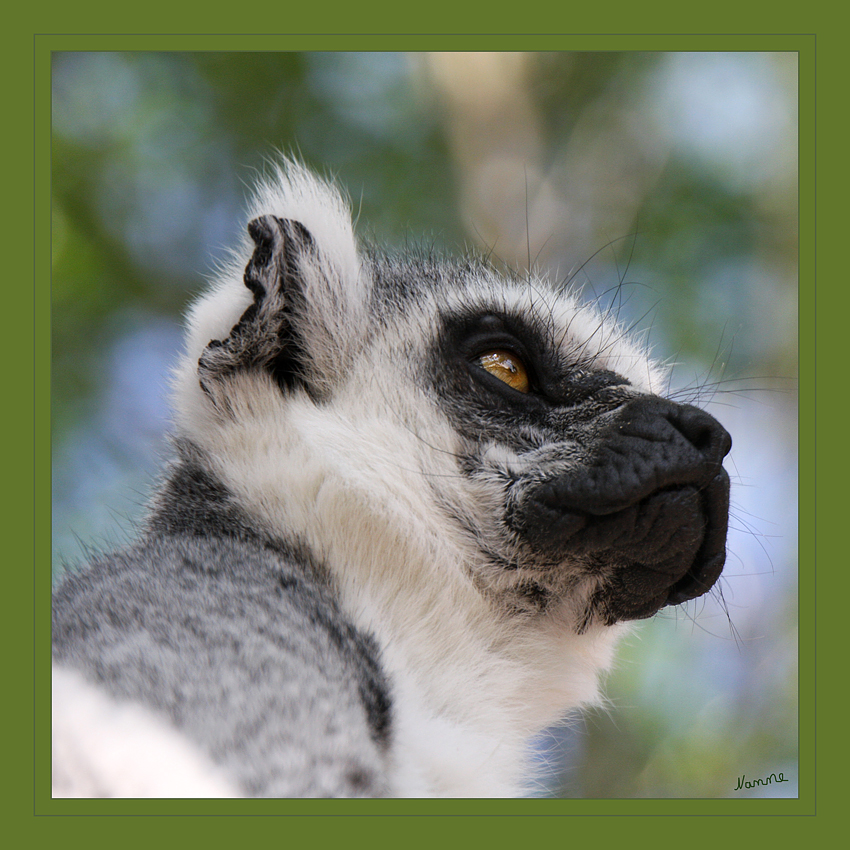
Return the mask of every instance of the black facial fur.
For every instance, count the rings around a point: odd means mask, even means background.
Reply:
[[[595,602],[608,622],[649,617],[664,605],[677,604],[706,593],[717,580],[724,564],[729,497],[729,479],[721,464],[732,443],[727,433],[710,415],[694,407],[682,406],[651,396],[641,396],[626,404],[599,436],[588,458],[581,465],[543,480],[526,491],[510,513],[509,522],[534,551],[548,553],[550,558],[578,558],[590,573],[596,564],[607,579]]]
[[[459,431],[470,440],[495,439],[517,448],[535,447],[546,433],[563,439],[567,419],[584,420],[582,409],[589,404],[597,415],[603,409],[612,409],[621,403],[628,380],[611,372],[592,369],[580,362],[566,363],[550,341],[546,329],[521,316],[491,312],[452,317],[447,321],[432,351],[434,386]],[[529,392],[519,392],[488,372],[478,363],[482,353],[498,349],[510,351],[522,361],[528,373]]]
[[[445,323],[433,353],[436,392],[458,431],[472,447],[461,459],[461,471],[473,478],[489,469],[478,450],[493,441],[532,459],[526,472],[505,479],[505,531],[523,553],[518,561],[541,578],[532,582],[537,589],[559,585],[569,578],[557,572],[595,576],[600,586],[591,603],[585,622],[599,616],[607,623],[650,616],[663,606],[681,603],[706,593],[719,577],[724,563],[730,481],[721,464],[731,445],[729,435],[708,413],[649,395],[637,394],[623,377],[582,362],[569,363],[550,341],[546,330],[521,317],[490,312],[453,317]],[[485,370],[479,363],[481,353],[496,349],[509,350],[522,361],[529,375],[529,392],[520,392]],[[517,557],[501,557],[505,563],[517,564]]]

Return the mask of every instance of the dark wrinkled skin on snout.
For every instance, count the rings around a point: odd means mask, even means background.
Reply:
[[[592,605],[607,623],[650,617],[664,606],[678,604],[705,594],[719,578],[725,561],[730,479],[721,464],[731,448],[731,437],[713,417],[698,408],[644,395],[627,403],[601,432],[589,460],[573,470],[545,480],[528,491],[511,519],[515,529],[535,551],[582,564],[591,575],[596,571],[603,579]]]

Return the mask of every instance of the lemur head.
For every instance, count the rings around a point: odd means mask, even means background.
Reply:
[[[720,575],[725,557],[729,480],[721,464],[731,445],[726,431],[707,413],[660,398],[667,375],[615,321],[544,280],[511,274],[478,260],[450,261],[415,252],[395,257],[359,248],[348,210],[337,189],[289,163],[258,194],[245,242],[234,263],[190,315],[188,351],[178,375],[178,432],[201,449],[237,499],[272,535],[295,535],[337,570],[369,577],[393,575],[392,582],[442,584],[447,593],[470,587],[506,615],[531,616],[557,607],[577,631],[642,617],[707,592]]]

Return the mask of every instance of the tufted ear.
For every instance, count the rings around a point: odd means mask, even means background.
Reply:
[[[204,391],[212,395],[212,384],[237,373],[260,369],[272,375],[284,392],[298,385],[308,386],[307,351],[299,330],[299,315],[303,315],[305,305],[302,269],[304,258],[317,251],[312,236],[299,222],[268,215],[250,221],[248,230],[255,247],[244,273],[243,282],[253,295],[253,300],[225,339],[209,341],[199,360],[199,380]]]
[[[211,413],[210,427],[217,427],[219,413],[235,415],[257,405],[274,384],[281,396],[304,391],[315,400],[329,397],[348,374],[370,332],[372,283],[368,265],[361,262],[348,203],[335,184],[321,179],[297,163],[285,159],[267,180],[258,185],[244,242],[217,274],[206,293],[193,304],[187,316],[185,354],[175,372],[173,387],[177,422],[195,432]]]
[[[226,338],[209,342],[200,357],[198,374],[201,386],[208,395],[214,396],[213,384],[239,372],[264,371],[273,377],[284,393],[300,387],[315,397],[322,397],[333,382],[346,352],[340,332],[346,324],[348,336],[357,336],[357,322],[364,308],[355,295],[358,281],[347,280],[344,270],[335,267],[331,259],[323,256],[312,235],[300,221],[263,214],[249,223],[248,232],[254,244],[253,253],[245,269],[243,283],[254,297]],[[340,315],[347,309],[351,316]]]

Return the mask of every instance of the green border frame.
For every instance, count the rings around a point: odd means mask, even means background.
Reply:
[[[176,845],[182,834],[196,841],[209,836],[242,843],[259,828],[233,816],[296,816],[269,836],[286,840],[302,835],[318,842],[332,833],[350,842],[338,818],[367,817],[370,844],[388,833],[407,835],[409,816],[448,816],[458,843],[466,836],[483,840],[484,819],[496,817],[501,840],[539,840],[540,816],[580,817],[560,839],[570,843],[588,827],[598,834],[597,816],[605,816],[604,841],[626,830],[624,838],[649,818],[646,828],[670,830],[677,840],[692,841],[692,815],[711,816],[711,830],[732,815],[737,845],[813,838],[811,821],[781,816],[822,816],[825,802],[835,803],[844,783],[836,745],[817,748],[836,728],[816,734],[816,710],[822,723],[830,704],[816,678],[815,623],[823,646],[842,647],[847,636],[837,631],[844,618],[829,616],[825,599],[816,611],[815,562],[816,439],[830,439],[836,420],[823,415],[816,421],[817,339],[840,339],[842,311],[829,290],[830,311],[816,316],[815,271],[824,271],[823,248],[816,248],[816,211],[826,207],[836,215],[820,217],[834,247],[846,240],[846,204],[839,205],[843,161],[821,162],[821,195],[816,194],[815,160],[824,158],[826,115],[816,113],[816,90],[846,77],[845,48],[825,55],[819,42],[839,37],[838,23],[824,36],[809,34],[751,35],[744,34],[534,35],[391,34],[391,28],[403,32],[409,25],[381,17],[387,35],[100,35],[39,34],[36,29],[61,29],[63,21],[46,17],[15,38],[17,48],[2,61],[34,69],[34,100],[30,102],[26,84],[10,95],[16,114],[9,128],[33,126],[34,197],[26,168],[7,176],[13,184],[21,183],[9,245],[26,244],[29,221],[34,221],[33,259],[16,258],[23,268],[6,282],[14,303],[9,315],[23,317],[5,336],[10,354],[30,345],[26,316],[33,315],[34,373],[7,376],[24,410],[33,402],[33,422],[6,419],[7,444],[35,450],[8,451],[7,466],[22,485],[9,509],[13,528],[33,528],[33,537],[18,542],[19,557],[9,559],[9,599],[28,599],[34,587],[33,624],[25,613],[4,621],[8,665],[24,696],[8,707],[7,747],[17,769],[6,769],[8,811],[32,817],[29,828],[62,841],[79,816],[95,847],[107,837],[120,842],[151,837],[160,818],[134,819],[130,834],[125,815],[217,816],[214,822],[168,818],[167,833]],[[49,428],[49,209],[49,60],[51,50],[301,50],[324,49],[377,50],[782,50],[800,53],[800,553],[800,750],[799,799],[736,800],[296,801],[164,801],[52,800],[49,796],[49,637],[47,603],[50,581],[49,560],[50,433]],[[611,22],[636,29],[648,27],[646,10],[619,12],[607,5],[596,25],[588,24],[586,11],[580,24],[590,31]],[[262,24],[313,34],[319,27],[278,6]],[[491,13],[471,12],[463,22],[454,7],[442,20],[458,31],[483,25],[498,31]],[[137,27],[152,31],[149,9],[128,8],[124,25],[101,18],[103,30]],[[7,161],[31,162],[27,137],[8,132]],[[822,499],[818,505],[822,528],[839,522],[840,499]],[[325,10],[325,27],[332,16],[336,29],[364,27],[363,10],[350,11],[349,22]],[[739,30],[758,29],[759,20],[742,20],[740,4],[729,4],[726,18]],[[549,31],[579,26],[572,10],[556,23],[548,10],[539,17]],[[173,8],[158,18],[173,29],[195,25],[195,15],[175,16]],[[838,485],[835,462],[823,468],[817,490]],[[417,822],[416,839],[426,839],[436,832],[437,819]],[[15,651],[34,624],[34,653]],[[77,8],[61,13],[79,30],[82,12]],[[10,285],[34,273],[35,289]],[[796,20],[781,28],[793,31],[809,29]],[[29,524],[29,493],[34,495],[34,523]],[[777,827],[768,826],[763,816],[782,817]],[[18,68],[10,66],[4,79],[14,82]],[[25,569],[35,551],[35,576]],[[668,27],[685,31],[690,27],[671,20]],[[457,816],[474,816],[474,824],[461,823]],[[776,13],[771,12],[770,25],[779,29]],[[31,712],[27,695],[36,696]],[[837,562],[843,574],[846,557]],[[842,652],[835,663],[845,665]]]

